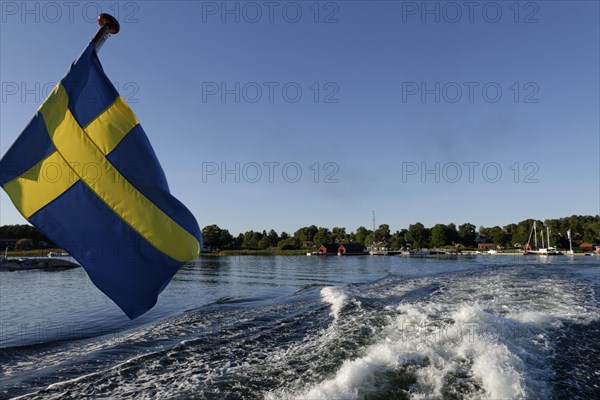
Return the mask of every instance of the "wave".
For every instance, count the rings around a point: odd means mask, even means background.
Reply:
[[[0,397],[7,394],[36,398],[60,398],[66,394],[76,397],[132,398],[143,397],[170,398],[277,399],[457,399],[593,398],[594,372],[600,369],[594,355],[600,338],[598,302],[593,288],[562,273],[527,267],[503,267],[477,271],[468,271],[411,278],[391,274],[371,283],[309,288],[288,296],[285,300],[258,302],[250,297],[223,297],[210,305],[151,324],[110,335],[27,351],[19,349],[3,358],[3,388]],[[569,382],[569,373],[579,377],[576,382]],[[586,357],[575,356],[580,350],[586,352]]]
[[[405,298],[399,304],[386,306],[386,324],[380,327],[372,342],[361,349],[358,356],[344,361],[334,374],[315,383],[268,393],[267,399],[357,399],[362,398],[451,399],[499,399],[551,398],[553,394],[552,380],[555,366],[550,362],[556,355],[556,337],[563,335],[566,324],[577,323],[590,324],[599,319],[597,306],[584,288],[555,276],[547,276],[532,282],[529,277],[519,275],[525,270],[512,269],[503,271],[489,271],[482,276],[465,274],[459,278],[419,279],[409,282],[389,277],[372,285],[355,290],[362,296]],[[322,300],[330,303],[332,316],[337,320],[345,306],[354,300],[348,288],[328,287],[321,290]],[[381,310],[365,310],[361,322],[368,323],[372,312],[381,314]],[[405,295],[411,292],[422,292],[421,298]]]
[[[341,311],[344,307],[349,301],[349,296],[344,292],[343,288],[329,286],[321,289],[320,294],[323,301],[331,305],[331,313],[335,320],[339,319]]]

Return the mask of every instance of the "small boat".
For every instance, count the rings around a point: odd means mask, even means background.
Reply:
[[[527,255],[531,255],[548,256],[563,255],[563,253],[559,251],[554,247],[549,247],[547,248],[539,248],[538,250],[534,250],[526,251],[525,254]]]
[[[68,253],[64,252],[49,252],[47,256],[47,257],[51,258],[64,257],[69,257],[70,255]]]
[[[368,253],[371,255],[378,256],[378,255],[382,256],[386,256],[389,255],[389,251],[387,250],[382,249],[380,250],[374,248],[370,248]]]

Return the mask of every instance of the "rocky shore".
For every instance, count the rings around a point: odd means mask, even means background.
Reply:
[[[51,271],[68,269],[80,267],[80,265],[74,262],[60,258],[43,257],[41,258],[2,258],[0,261],[0,270],[9,271],[15,271],[39,269]]]

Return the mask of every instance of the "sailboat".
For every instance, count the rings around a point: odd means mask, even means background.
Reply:
[[[545,247],[544,242],[543,232],[540,232],[541,242],[542,240],[542,246],[538,248],[536,221],[534,221],[532,230],[529,237],[528,241],[528,245],[532,244],[531,243],[531,237],[533,233],[534,239],[534,249],[530,248],[526,250],[524,254],[529,255],[537,255],[546,256],[561,255],[563,254],[554,247],[550,246],[550,232],[548,227],[546,227],[547,235],[547,241],[548,247]]]

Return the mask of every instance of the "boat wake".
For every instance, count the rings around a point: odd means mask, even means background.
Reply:
[[[345,359],[335,373],[313,384],[290,385],[288,389],[268,393],[268,399],[358,399],[362,398],[451,399],[489,399],[562,398],[553,384],[561,365],[551,362],[563,355],[556,338],[565,338],[570,324],[592,325],[598,335],[598,308],[588,290],[556,277],[542,279],[533,287],[530,278],[519,276],[522,270],[508,270],[494,275],[453,278],[441,278],[437,290],[430,282],[431,278],[406,282],[388,276],[386,281],[357,289],[349,287],[332,302],[329,294],[342,288],[332,288],[322,298],[332,304],[332,312],[336,319],[344,319],[340,302],[348,303],[355,296],[378,298],[400,297],[405,299],[398,304],[389,304],[380,309],[364,310],[363,323],[373,318],[370,313],[384,314],[385,322],[376,329],[369,343],[361,349],[356,357]],[[430,292],[419,300],[405,301],[408,294],[415,291]],[[593,397],[594,386],[590,385],[582,394],[582,399]],[[565,393],[574,393],[572,386]]]
[[[407,279],[392,274],[372,283],[312,287],[281,300],[259,302],[225,298],[220,302],[155,323],[113,335],[56,344],[3,351],[2,398],[21,394],[25,398],[104,397],[119,398],[158,397],[162,398],[287,399],[458,399],[593,398],[598,382],[599,358],[594,356],[600,346],[598,302],[590,286],[551,272],[534,276],[530,267],[507,267]],[[581,348],[583,341],[589,357],[582,359],[574,356]],[[577,382],[566,379],[567,373],[578,376]]]

